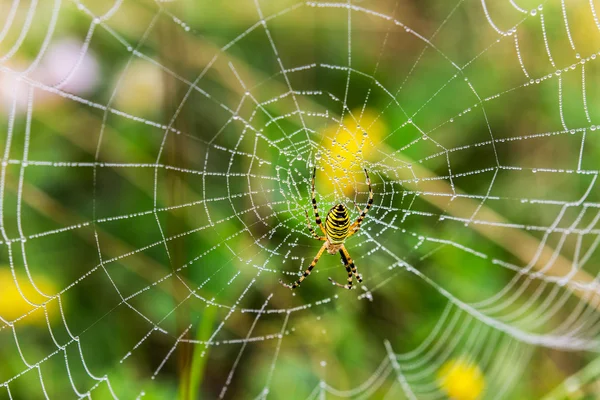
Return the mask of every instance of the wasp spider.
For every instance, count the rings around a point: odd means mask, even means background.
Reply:
[[[312,201],[316,222],[325,236],[319,236],[311,226],[307,211],[306,214],[308,228],[314,238],[325,242],[322,246],[309,266],[298,280],[291,284],[285,284],[282,280],[278,281],[284,286],[290,289],[295,289],[311,274],[312,270],[325,250],[330,254],[340,253],[342,262],[344,263],[348,276],[346,285],[339,284],[330,277],[329,280],[333,284],[346,289],[352,289],[353,279],[353,274],[358,282],[362,282],[362,278],[359,274],[355,265],[344,245],[345,240],[347,239],[358,231],[362,222],[373,203],[373,193],[369,176],[365,168],[365,172],[369,189],[369,196],[367,204],[362,213],[359,207],[355,205],[360,214],[354,223],[350,224],[349,214],[347,209],[344,204],[338,204],[331,208],[327,214],[324,226],[318,212],[317,203],[315,197],[315,180],[316,168],[314,168],[312,178]]]

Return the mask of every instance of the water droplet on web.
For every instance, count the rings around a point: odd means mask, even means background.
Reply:
[[[537,173],[537,169],[532,169],[533,174],[534,173]]]
[[[581,58],[581,55],[578,53],[576,53],[575,56],[578,60],[579,59]]]
[[[562,75],[560,74],[562,73],[561,70],[557,70],[555,73],[556,76]]]
[[[597,130],[596,129],[596,126],[592,126],[589,128],[593,131]]]
[[[410,117],[407,121],[407,123],[412,124],[412,120]]]
[[[302,157],[303,156],[299,155],[295,158],[300,161],[301,159],[302,161]]]
[[[570,135],[571,133],[572,135],[576,133],[575,129],[571,129],[570,131]]]
[[[535,82],[537,84],[541,83],[540,82],[540,79],[536,79]]]
[[[543,10],[543,5],[540,4],[537,8],[540,12],[541,11]]]
[[[368,135],[369,134],[365,131],[363,131],[363,136],[367,137]]]
[[[596,59],[596,54],[592,54],[591,57],[591,59]]]
[[[322,156],[320,155],[322,154],[318,153],[315,155],[315,159],[318,160],[320,160]]]
[[[533,16],[537,15],[537,11],[536,9],[532,9],[530,12],[531,16]]]
[[[452,123],[453,121],[454,123],[454,119],[452,118],[448,121]]]

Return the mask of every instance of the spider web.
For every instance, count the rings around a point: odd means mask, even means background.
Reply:
[[[538,396],[558,385],[566,375],[556,374],[540,392],[529,392],[542,356],[559,355],[573,365],[584,366],[599,348],[598,256],[600,208],[597,181],[600,22],[595,1],[545,1],[366,2],[237,1],[221,5],[123,0],[105,5],[78,1],[0,2],[0,70],[5,100],[0,206],[3,270],[0,300],[25,302],[28,308],[13,318],[0,313],[0,397],[5,398],[175,398],[268,398],[444,398],[450,394],[439,372],[450,364],[449,378],[463,360],[481,372],[484,398],[506,398],[518,392]],[[363,206],[368,194],[363,168],[370,174],[376,199],[360,230],[346,245],[365,281],[353,292],[330,286],[327,276],[342,282],[346,274],[337,257],[323,256],[310,277],[293,293],[277,284],[280,278],[291,282],[307,267],[321,245],[310,237],[303,212],[310,209],[310,172],[317,166],[317,197],[321,214],[341,201],[357,216],[353,203]],[[78,38],[75,58],[58,80],[41,74],[54,44],[67,35]],[[93,54],[101,63],[98,88],[84,92],[75,84]],[[161,88],[156,98],[134,85],[141,65]],[[133,93],[136,104],[119,100]]]

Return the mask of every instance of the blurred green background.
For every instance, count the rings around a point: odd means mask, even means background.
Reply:
[[[326,3],[282,1],[18,1],[0,0],[0,120],[3,154],[0,184],[0,398],[249,398],[458,398],[598,398],[598,294],[597,290],[600,193],[597,188],[600,120],[600,27],[594,1],[369,1]],[[320,248],[306,230],[305,210],[310,211],[310,173],[317,166],[316,191],[322,217],[335,203],[344,202],[356,219],[353,201],[362,207],[368,197],[363,168],[367,168],[374,184],[375,202],[360,231],[346,245],[365,281],[352,292],[331,286],[327,278],[346,279],[338,256],[323,255],[311,276],[293,293],[277,283],[296,279]]]

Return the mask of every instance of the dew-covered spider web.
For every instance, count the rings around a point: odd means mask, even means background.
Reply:
[[[0,399],[132,398],[457,399],[539,398],[554,390],[594,398],[600,392],[578,374],[594,362],[600,346],[600,194],[598,181],[600,153],[600,3],[596,0],[503,0],[298,2],[294,0],[176,1],[117,0],[109,2],[1,0],[0,7],[0,115],[2,159],[0,181]],[[345,243],[364,281],[349,291],[330,285],[328,277],[344,283],[347,273],[338,255],[323,255],[310,276],[293,292],[277,283],[296,281],[323,245],[311,237],[304,212],[319,235],[312,212],[310,182],[316,166],[316,197],[322,218],[336,204],[345,203],[354,221],[369,197],[364,168],[373,182],[374,204],[358,232]]]

